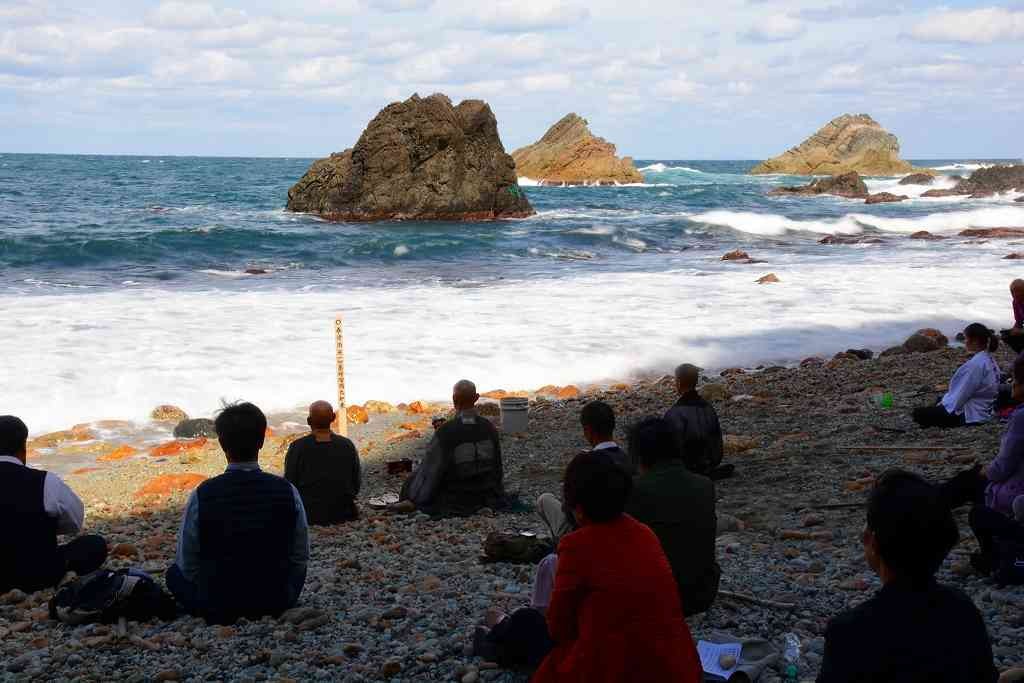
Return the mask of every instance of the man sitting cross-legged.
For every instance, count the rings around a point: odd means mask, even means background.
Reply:
[[[608,404],[601,401],[591,401],[582,408],[580,418],[584,437],[590,446],[589,450],[581,451],[567,466],[563,482],[568,481],[572,470],[584,459],[598,456],[610,460],[632,476],[633,464],[626,452],[622,450],[614,440],[614,433],[616,422],[614,411]],[[552,539],[556,546],[561,537],[578,528],[572,510],[554,495],[549,493],[544,493],[538,498],[537,505],[538,513],[552,535]]]
[[[72,535],[81,531],[85,513],[83,503],[73,491],[55,474],[26,467],[28,428],[18,417],[0,415],[0,518],[3,530],[0,538],[0,594],[16,588],[26,592],[32,592],[57,585],[69,570],[83,575],[99,569],[106,560],[108,549],[104,539],[96,535],[79,536],[64,545],[58,545],[58,535]]]
[[[264,442],[267,424],[264,414],[253,404],[243,403],[227,407],[216,417],[215,426],[219,441],[228,461],[226,472],[203,483],[192,494],[185,509],[175,564],[168,569],[166,576],[168,589],[190,614],[203,617],[210,623],[231,623],[241,617],[258,619],[266,615],[275,616],[295,605],[304,584],[309,556],[307,520],[300,493],[283,478],[260,471],[258,456]]]
[[[335,419],[335,413],[330,403],[321,400],[311,404],[307,421],[312,433],[290,444],[285,461],[285,478],[294,485],[301,495],[309,523],[313,525],[330,525],[356,519],[358,515],[355,499],[359,492],[361,483],[361,467],[358,453],[352,441],[331,431],[331,425]]]
[[[471,515],[486,507],[494,509],[505,505],[501,449],[498,432],[491,422],[477,413],[475,406],[479,398],[475,385],[467,380],[461,380],[453,387],[453,404],[457,414],[437,428],[422,463],[404,484],[397,510],[409,505],[434,517]]]

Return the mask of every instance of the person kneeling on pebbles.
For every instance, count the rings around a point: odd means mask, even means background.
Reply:
[[[99,569],[107,558],[108,550],[106,540],[97,535],[80,535],[64,545],[58,545],[58,535],[78,534],[83,527],[85,510],[80,498],[55,474],[26,467],[28,429],[21,419],[9,415],[0,417],[0,517],[4,520],[0,546],[0,594],[16,589],[31,592],[58,585],[69,570],[83,576]]]
[[[991,329],[980,323],[973,323],[964,329],[965,348],[973,356],[955,372],[950,382],[948,391],[936,405],[916,408],[912,415],[914,421],[923,428],[933,427],[950,428],[987,423],[993,418],[995,402],[999,392],[1001,371],[991,354],[998,349],[999,340]]]
[[[456,415],[437,428],[421,464],[403,485],[399,503],[391,508],[396,511],[419,510],[434,517],[465,516],[474,514],[485,508],[496,509],[505,506],[502,457],[498,431],[488,419],[478,415],[475,406],[479,398],[475,384],[468,380],[461,380],[453,387],[453,402]]]
[[[601,401],[592,401],[581,408],[580,419],[584,438],[590,446],[590,450],[585,450],[576,455],[566,468],[563,480],[563,501],[565,497],[565,484],[569,479],[572,471],[584,460],[598,456],[610,460],[632,476],[633,472],[633,464],[629,456],[614,440],[614,433],[616,422],[614,411],[608,404]],[[551,493],[544,493],[537,499],[537,512],[548,529],[556,547],[562,537],[578,528],[572,509]]]
[[[250,402],[227,406],[215,419],[215,430],[228,462],[227,472],[202,483],[192,494],[185,508],[175,563],[165,572],[168,590],[190,614],[206,618],[208,623],[229,624],[242,617],[256,620],[267,615],[276,616],[295,605],[304,585],[309,557],[308,526],[304,507],[298,490],[283,478],[261,471],[257,458],[264,443],[267,423],[263,412]]]

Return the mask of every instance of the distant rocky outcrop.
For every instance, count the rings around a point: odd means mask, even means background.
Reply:
[[[532,179],[546,185],[568,185],[642,183],[645,179],[635,167],[630,157],[616,158],[616,146],[602,138],[594,136],[589,129],[587,120],[571,112],[552,126],[538,142],[516,150],[512,154],[518,175]]]
[[[494,115],[485,101],[467,100],[455,106],[441,93],[424,98],[414,95],[406,101],[389,104],[371,121],[353,148],[317,161],[288,192],[288,210],[315,213],[329,220],[369,221],[394,219],[435,220],[482,220],[523,217],[535,213],[518,185],[514,163],[501,144]]]
[[[799,145],[781,155],[758,164],[751,170],[751,174],[828,175],[839,175],[854,171],[866,175],[901,175],[918,171],[911,164],[899,158],[899,144],[896,136],[886,131],[867,114],[853,115],[845,114],[834,119]]]
[[[929,185],[933,184],[935,177],[928,173],[913,173],[902,178],[899,182],[900,185]]]
[[[773,196],[786,195],[813,196],[826,194],[850,198],[866,198],[869,193],[865,183],[857,172],[850,172],[832,177],[817,179],[805,186],[787,186],[778,188],[768,193]]]
[[[990,197],[996,194],[1014,191],[1024,192],[1024,165],[1002,165],[978,169],[968,179],[961,179],[952,189],[937,189],[924,192],[921,197],[929,197],[969,196],[971,198],[981,198]],[[1014,201],[1023,201],[1024,197],[1019,197]]]
[[[882,192],[874,194],[869,194],[864,203],[869,204],[901,202],[910,198],[906,195],[898,195],[887,192]]]

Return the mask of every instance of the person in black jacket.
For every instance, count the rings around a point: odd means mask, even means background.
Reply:
[[[682,364],[675,369],[676,388],[679,395],[677,402],[663,416],[673,427],[677,434],[678,447],[686,465],[692,472],[716,479],[724,478],[732,474],[733,466],[720,467],[724,450],[723,435],[717,413],[712,405],[701,397],[696,390],[699,378],[699,369],[691,364]]]
[[[986,626],[978,609],[963,591],[936,583],[935,574],[959,537],[956,523],[937,488],[911,472],[895,470],[882,474],[869,498],[866,528],[862,536],[866,561],[881,579],[883,586],[874,596],[857,607],[832,619],[826,630],[824,655],[817,683],[995,683],[998,679]]]
[[[355,502],[361,485],[361,467],[358,452],[353,442],[347,438],[332,432],[331,426],[335,419],[335,413],[331,404],[325,401],[317,401],[310,406],[307,422],[312,430],[310,434],[293,442],[289,447],[285,460],[285,478],[296,487],[302,498],[310,525],[331,525],[359,518]]]

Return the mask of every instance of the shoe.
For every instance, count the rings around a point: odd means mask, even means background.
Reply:
[[[487,661],[496,661],[497,657],[497,645],[489,639],[490,629],[484,626],[477,626],[474,633],[473,648],[473,656],[482,658]]]

